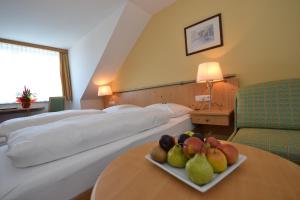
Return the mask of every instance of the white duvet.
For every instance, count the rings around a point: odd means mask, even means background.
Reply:
[[[93,114],[89,115],[72,117],[65,119],[42,125],[20,129],[10,134],[8,138],[8,148],[7,155],[16,167],[27,167],[49,162],[66,157],[103,145],[134,135],[146,130],[159,126],[168,122],[170,118],[169,112],[159,111],[156,109],[142,109],[130,112],[123,112],[100,114]]]
[[[0,124],[0,137],[8,137],[8,135],[12,132],[26,127],[40,125],[45,124],[63,119],[69,117],[83,115],[100,113],[104,113],[103,111],[99,110],[91,109],[87,109],[89,110],[68,110],[56,112],[49,112],[31,116],[27,117],[25,117],[17,118],[5,121]]]

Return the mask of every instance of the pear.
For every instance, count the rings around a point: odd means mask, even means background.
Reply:
[[[187,159],[184,154],[183,151],[182,147],[178,144],[177,144],[171,148],[168,152],[167,156],[167,160],[168,164],[174,167],[179,168],[184,168],[187,161]]]
[[[158,145],[159,146],[155,146],[152,150],[150,154],[152,159],[160,163],[162,163],[166,162],[167,158],[167,153]]]
[[[211,165],[212,166],[215,173],[220,173],[226,170],[227,168],[227,160],[224,154],[222,151],[216,148],[209,148],[206,153],[206,156],[208,161]]]
[[[189,178],[191,179],[191,181],[198,185],[203,185],[209,182],[213,179],[213,175],[214,175],[212,166],[210,164],[207,160],[205,154],[201,154],[197,153],[194,157],[187,162],[185,169]]]

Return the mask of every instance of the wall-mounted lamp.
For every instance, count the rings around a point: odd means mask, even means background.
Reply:
[[[112,95],[112,91],[110,86],[106,85],[101,85],[103,86],[99,86],[98,91],[98,96],[101,96]]]
[[[197,83],[201,83],[206,82],[210,97],[209,106],[209,110],[211,110],[211,106],[212,98],[211,91],[213,86],[213,82],[223,80],[223,75],[220,66],[218,62],[207,62],[205,63],[199,64],[198,69],[197,77],[196,81]]]

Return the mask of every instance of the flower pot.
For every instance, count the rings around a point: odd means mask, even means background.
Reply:
[[[23,109],[26,109],[30,107],[31,103],[30,101],[23,101],[25,102],[21,102],[21,105]]]

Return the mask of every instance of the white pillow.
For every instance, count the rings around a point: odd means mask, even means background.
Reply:
[[[122,110],[128,109],[131,108],[129,109],[136,108],[142,108],[140,107],[135,105],[129,104],[120,104],[122,105],[117,105],[113,106],[103,109],[104,112],[111,113],[116,112]]]
[[[168,103],[164,104],[153,104],[146,107],[147,108],[153,108],[162,110],[167,111],[171,114],[171,117],[176,118],[174,117],[179,117],[184,115],[187,114],[192,111],[192,109],[185,106],[173,103]]]
[[[1,123],[0,124],[0,137],[8,137],[10,133],[20,129],[32,126],[36,126],[53,122],[64,119],[70,117],[85,115],[105,113],[103,111],[94,109],[84,109],[82,110],[67,110],[55,112],[48,112],[35,115],[31,116],[16,118],[5,121]]]

